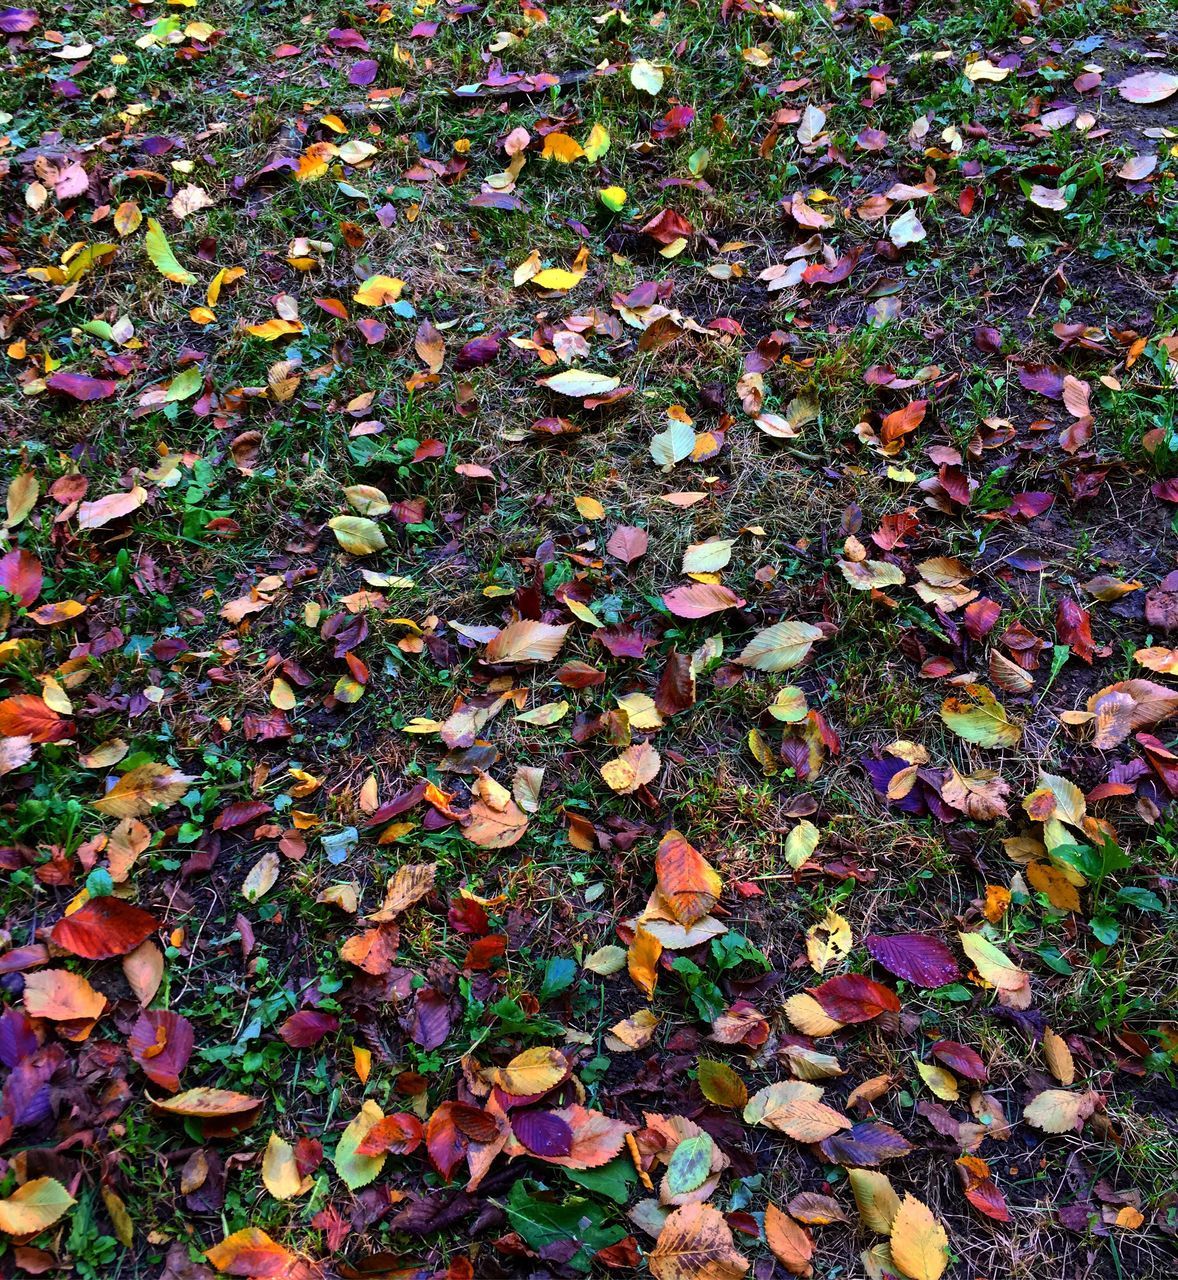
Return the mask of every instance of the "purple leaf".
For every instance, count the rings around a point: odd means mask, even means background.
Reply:
[[[353,86],[360,87],[371,85],[375,80],[378,70],[378,62],[373,59],[365,59],[355,62],[351,67],[348,74],[348,83]]]
[[[946,944],[933,936],[915,933],[889,936],[871,935],[863,939],[863,943],[872,958],[895,975],[922,988],[935,988],[960,979],[960,970],[956,960]]]
[[[449,1002],[444,995],[431,987],[421,987],[416,994],[411,1034],[415,1043],[427,1051],[442,1046],[450,1032]]]
[[[107,399],[115,395],[119,385],[113,380],[96,378],[81,374],[67,373],[55,373],[45,380],[49,389],[60,392],[80,401],[94,401]]]
[[[512,1118],[512,1128],[516,1137],[527,1150],[538,1156],[559,1157],[568,1155],[571,1151],[573,1136],[571,1128],[565,1120],[553,1112],[540,1110],[530,1110],[516,1113]]]
[[[15,34],[29,31],[38,25],[39,20],[37,12],[31,9],[11,8],[0,10],[0,31],[9,34]]]
[[[1026,364],[1019,368],[1019,381],[1026,390],[1037,392],[1053,400],[1063,398],[1063,372],[1054,367],[1042,364]]]
[[[856,1124],[849,1130],[841,1131],[822,1141],[819,1145],[824,1156],[831,1162],[854,1167],[872,1165],[908,1154],[915,1148],[898,1131],[883,1122],[869,1121]]]
[[[470,340],[462,347],[455,360],[455,369],[460,372],[485,366],[494,361],[500,351],[500,341],[496,335],[492,334]]]

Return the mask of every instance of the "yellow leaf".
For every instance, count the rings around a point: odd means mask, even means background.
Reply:
[[[892,1259],[901,1272],[911,1280],[939,1280],[948,1264],[948,1237],[943,1227],[927,1206],[910,1194],[906,1194],[891,1226],[890,1241]]]
[[[26,470],[20,472],[13,478],[8,487],[6,504],[7,516],[5,527],[12,528],[20,524],[34,508],[39,494],[39,483],[34,472]]]
[[[193,778],[163,764],[147,763],[134,768],[124,775],[106,795],[93,803],[93,807],[106,815],[120,818],[138,817],[151,811],[154,807],[175,803],[186,791]]]
[[[749,1270],[749,1263],[735,1248],[731,1229],[722,1212],[711,1204],[691,1203],[676,1209],[666,1218],[655,1247],[648,1257],[649,1271],[656,1280],[737,1280]]]
[[[271,1133],[262,1162],[262,1181],[270,1195],[281,1201],[293,1198],[302,1191],[303,1181],[298,1172],[293,1147],[276,1133]]]
[[[197,277],[182,266],[176,257],[158,220],[149,217],[145,243],[148,255],[153,264],[164,277],[176,283],[187,285],[195,283]]]
[[[600,520],[605,518],[605,509],[598,499],[588,496],[578,496],[574,498],[576,509],[583,519],[590,520]]]
[[[557,1049],[545,1046],[534,1046],[515,1056],[507,1065],[496,1072],[497,1083],[507,1093],[515,1097],[524,1097],[545,1093],[564,1080],[568,1073],[568,1066],[564,1057]]]
[[[124,201],[116,209],[113,220],[115,227],[121,238],[131,234],[142,224],[142,213],[136,201]]]
[[[866,1227],[881,1234],[889,1233],[900,1208],[900,1201],[890,1181],[885,1174],[867,1169],[849,1169],[848,1176],[861,1219]]]
[[[274,341],[281,337],[303,332],[303,327],[300,321],[274,317],[264,322],[246,326],[246,331],[251,335],[267,341]]]
[[[592,127],[584,148],[585,158],[595,162],[609,151],[611,140],[608,130],[599,123],[595,123]]]
[[[665,78],[663,70],[644,59],[640,59],[631,66],[630,80],[633,87],[655,97],[663,88]]]
[[[569,164],[580,158],[584,157],[586,153],[580,145],[568,135],[558,131],[548,134],[545,138],[541,156],[547,160],[555,160],[561,163]]]
[[[399,278],[377,274],[369,277],[359,286],[353,296],[354,301],[363,305],[373,307],[382,306],[398,300],[404,288],[405,282]]]
[[[246,875],[241,888],[242,895],[250,902],[255,902],[261,899],[276,882],[280,864],[278,854],[272,850],[267,850]]]
[[[996,946],[981,934],[959,932],[958,937],[963,950],[983,980],[1001,991],[1016,991],[1024,987],[1028,980],[1027,975]]]
[[[619,794],[629,794],[655,779],[661,768],[661,758],[657,750],[648,743],[643,742],[629,747],[620,755],[601,767],[601,775],[611,789]]]
[[[493,663],[546,662],[555,658],[564,642],[569,626],[549,624],[530,620],[522,620],[505,626],[488,644],[484,652],[485,661]]]
[[[958,1100],[960,1093],[957,1080],[949,1070],[936,1065],[917,1062],[917,1069],[924,1082],[934,1095],[944,1101],[954,1101]]]

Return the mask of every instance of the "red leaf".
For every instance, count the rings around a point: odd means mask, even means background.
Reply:
[[[987,1163],[977,1156],[965,1155],[954,1161],[967,1200],[980,1212],[996,1221],[1010,1222],[1010,1214],[1003,1195],[992,1179]]]
[[[71,735],[74,727],[72,722],[64,719],[47,705],[41,697],[35,695],[19,694],[0,701],[0,737],[31,737],[34,742],[40,743],[57,741]]]
[[[272,811],[272,805],[261,801],[246,801],[230,805],[218,815],[213,824],[216,830],[227,830],[244,825]]]
[[[869,1021],[886,1011],[897,1012],[901,1009],[899,999],[892,990],[860,974],[846,974],[837,976],[815,988],[807,989],[831,1018],[843,1023],[859,1023]]]
[[[345,304],[339,299],[332,297],[314,299],[315,303],[326,313],[338,319],[345,320],[349,319],[349,313]]]
[[[1090,613],[1073,598],[1069,596],[1063,596],[1058,601],[1056,613],[1056,626],[1059,642],[1070,647],[1073,653],[1085,662],[1091,664],[1095,651],[1091,628]]]
[[[74,955],[93,960],[107,959],[128,954],[154,933],[160,922],[150,913],[130,903],[111,896],[103,896],[87,902],[75,912],[60,919],[49,934],[53,943]]]
[[[664,209],[642,227],[641,231],[660,244],[665,246],[671,244],[677,239],[690,237],[693,233],[693,228],[689,221],[672,209]]]
[[[505,954],[507,939],[505,935],[494,934],[481,938],[472,944],[468,951],[463,967],[469,970],[487,970]]]
[[[364,1156],[375,1156],[387,1153],[402,1155],[411,1154],[421,1143],[425,1132],[422,1124],[418,1118],[409,1113],[395,1113],[385,1117],[370,1130],[357,1148],[357,1154]]]
[[[27,607],[33,603],[40,593],[43,582],[42,566],[36,557],[24,549],[15,549],[0,558],[0,588],[17,599],[21,606]]]
[[[338,1030],[340,1023],[336,1015],[317,1010],[305,1009],[295,1013],[284,1022],[279,1029],[279,1035],[290,1047],[299,1049],[312,1047],[329,1034]]]
[[[960,979],[960,969],[948,945],[933,936],[921,934],[903,934],[890,936],[870,935],[862,941],[871,957],[895,975],[922,988],[935,988]]]
[[[429,1118],[425,1130],[426,1145],[431,1162],[445,1180],[450,1181],[455,1168],[464,1159],[469,1148],[469,1141],[456,1124],[456,1113],[461,1108],[474,1111],[478,1109],[453,1101],[442,1102]]]

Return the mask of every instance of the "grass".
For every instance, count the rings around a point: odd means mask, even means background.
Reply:
[[[138,13],[87,2],[53,18],[67,44],[92,43],[77,69],[45,28],[8,45],[4,333],[10,382],[0,443],[5,478],[32,466],[42,484],[38,508],[4,535],[45,567],[44,600],[88,600],[83,624],[38,628],[19,606],[0,604],[7,635],[38,642],[0,667],[5,696],[37,693],[55,671],[75,704],[79,743],[43,744],[0,802],[0,845],[19,851],[0,881],[7,936],[23,947],[85,886],[113,826],[91,807],[105,772],[80,766],[77,754],[112,737],[195,778],[181,803],[147,818],[154,841],[135,866],[137,896],[177,927],[156,1004],[192,1021],[198,1048],[184,1080],[264,1095],[267,1121],[225,1147],[155,1113],[121,1047],[135,1010],[116,966],[65,961],[120,1002],[87,1044],[119,1055],[116,1116],[87,1121],[77,1206],[52,1248],[82,1276],[157,1274],[170,1244],[194,1256],[240,1226],[257,1225],[311,1258],[384,1252],[437,1269],[468,1248],[462,1227],[412,1237],[352,1199],[325,1163],[306,1198],[279,1204],[261,1186],[259,1163],[270,1129],[334,1144],[364,1099],[424,1113],[456,1094],[467,1053],[499,1061],[566,1024],[586,1036],[588,1098],[613,1115],[701,1106],[682,1082],[710,1043],[701,1007],[749,991],[774,1026],[770,1052],[724,1054],[757,1084],[779,1077],[784,997],[820,980],[805,962],[804,932],[835,909],[857,942],[845,968],[882,977],[859,944],[868,933],[977,929],[988,884],[1014,894],[992,936],[1033,973],[1037,1024],[1013,1021],[981,986],[902,991],[902,1022],[825,1042],[846,1069],[827,1100],[876,1073],[895,1077],[879,1113],[921,1146],[887,1171],[948,1223],[959,1276],[985,1273],[997,1243],[1013,1275],[1160,1276],[1172,1222],[1175,831],[1154,773],[1132,776],[1138,794],[1090,804],[1133,858],[1072,913],[1029,887],[1001,839],[1029,831],[1019,804],[1046,770],[1089,790],[1141,755],[1131,739],[1103,758],[1058,721],[1108,683],[1142,675],[1133,650],[1168,641],[1145,625],[1139,594],[1095,603],[1081,585],[1100,573],[1155,586],[1173,566],[1174,513],[1149,488],[1177,471],[1171,358],[1178,213],[1168,107],[1135,108],[1110,87],[1162,49],[1168,6],[1013,5],[833,11],[808,0],[783,19],[755,4],[550,8],[546,18],[498,2],[470,15],[428,5],[356,12],[203,4]],[[698,983],[665,974],[651,1051],[611,1057],[602,1035],[644,1002],[623,974],[538,999],[552,958],[585,959],[646,903],[655,839],[674,823],[707,853],[729,884],[726,921],[768,957],[775,984],[751,989],[754,965],[727,972],[703,949]],[[1044,1024],[1070,1037],[1082,1085],[1105,1096],[1109,1129],[985,1145],[1014,1220],[994,1226],[968,1209],[926,1116],[912,1062],[940,1035],[977,1047],[1009,1118],[1050,1081],[1037,1040]],[[532,706],[566,697],[571,710],[551,728],[517,724],[509,707],[479,733],[494,780],[510,788],[516,765],[543,766],[546,781],[523,843],[498,852],[419,821],[386,846],[367,831],[369,777],[381,802],[425,779],[469,802],[471,761],[405,726],[515,686]],[[1090,606],[1100,654],[1092,667],[1046,649],[1030,696],[1001,695],[1025,729],[1020,747],[996,752],[957,739],[937,713],[954,688],[921,668],[933,656],[990,683],[986,653],[1015,621],[1051,643],[1063,594]],[[989,638],[956,642],[954,624],[898,587],[893,602],[850,589],[839,568],[847,545],[909,510],[920,519],[899,559],[959,556],[1003,615]],[[615,626],[641,623],[654,642],[642,659],[613,658],[578,623],[561,655],[601,667],[602,687],[558,686],[548,667],[497,675],[452,625],[500,626],[538,582],[543,609],[567,622],[570,599]],[[591,723],[629,693],[654,694],[668,649],[711,644],[696,703],[653,735],[664,769],[649,796],[614,796],[599,775],[617,745]],[[1010,820],[944,822],[891,807],[870,785],[862,761],[899,738],[921,743],[933,770],[998,770],[1010,786]],[[320,897],[331,884],[355,883],[370,911],[398,865],[436,862],[439,890],[402,925],[397,1003],[338,955],[357,924]],[[853,1210],[842,1168],[747,1126],[715,1203],[736,1211],[824,1188]],[[743,615],[677,620],[661,605],[689,545],[715,536],[737,541],[724,581],[749,602]],[[865,255],[846,283],[768,292],[758,276],[812,234],[786,212],[796,192],[838,218],[823,234],[830,262],[856,248]],[[388,550],[362,561],[341,552],[326,525],[355,483],[424,507],[423,519],[380,518]],[[797,441],[770,441],[741,407],[749,351],[776,331],[787,341],[763,375],[766,411],[813,391],[820,413]],[[784,617],[837,627],[797,671],[756,676],[732,664],[752,631]],[[1021,363],[1053,364],[1090,382],[1097,430],[1078,452],[1061,449],[1062,409],[1021,383]],[[132,518],[89,532],[57,520],[49,486],[80,470],[92,500],[139,480],[152,497]],[[838,736],[803,780],[765,708],[792,683]],[[329,700],[347,666],[320,627],[368,588],[365,692],[353,705]],[[1100,1195],[1095,1181],[1139,1195],[1143,1226],[1090,1235],[1061,1227],[1056,1209]],[[674,405],[725,442],[711,458],[661,473],[647,450]],[[899,183],[928,182],[923,241],[896,250],[865,202]],[[509,939],[501,972],[464,968],[470,942],[447,909],[460,886],[489,900],[489,929]],[[588,411],[536,384],[566,363],[617,374],[636,391],[619,405]],[[197,286],[166,281],[112,216],[126,199],[162,224]],[[652,351],[617,301],[643,281],[699,327]],[[92,176],[96,198],[28,200],[37,148],[53,161],[57,134]],[[406,308],[372,344],[357,327],[356,286],[376,272],[404,279]],[[929,420],[896,458],[873,453],[855,428],[919,397],[931,400]],[[375,145],[373,157],[303,184],[267,164],[346,137]],[[299,811],[308,847],[259,903],[246,901],[242,880]],[[531,134],[516,211],[471,207],[516,128]],[[487,77],[490,45],[505,68],[527,74],[608,69],[540,93],[455,95]],[[444,1045],[426,1050],[409,1033],[411,991],[435,983],[453,999],[454,1021]],[[563,268],[589,246],[589,275],[566,297],[512,285],[530,251]],[[310,997],[343,1020],[335,1039],[296,1052],[277,1030]],[[117,399],[74,405],[38,382],[57,367],[118,378]],[[27,271],[61,264],[73,245],[106,243],[118,251],[68,291]],[[856,1274],[867,1234],[820,1228],[817,1275]],[[977,484],[969,505],[938,511],[925,501],[950,448]],[[597,163],[539,159],[545,133],[585,139],[595,124],[612,140]],[[640,228],[671,205],[697,233],[679,255],[665,258]],[[807,814],[822,830],[821,856],[798,875],[784,859],[783,836]],[[446,358],[437,383],[424,382],[413,335],[426,317],[444,331]],[[618,523],[650,532],[648,555],[622,567],[605,550]],[[289,737],[265,738],[280,668],[296,692]],[[387,1167],[393,1191],[437,1191],[438,1174],[408,1158]],[[275,810],[242,831],[212,829],[225,805],[257,798]],[[232,626],[218,610],[268,578],[274,603]],[[473,1242],[475,1274],[527,1274],[488,1248],[502,1222]],[[244,330],[295,306],[304,330],[268,343]],[[181,221],[168,201],[189,180],[214,195],[215,205]],[[668,69],[657,97],[635,90],[627,68],[640,56]],[[1013,496],[1041,490],[1056,502],[1035,521],[1005,519]],[[240,266],[203,326],[192,317],[218,267]],[[967,79],[967,58],[1022,58],[1001,82]],[[186,399],[153,402],[197,353],[202,382]],[[1037,123],[1065,100],[1097,116],[1090,130]],[[342,865],[328,863],[319,839],[355,826],[361,837]],[[192,1191],[182,1170],[206,1146],[225,1167]],[[499,332],[494,363],[459,369],[464,344]],[[1141,185],[1116,176],[1129,156],[1157,151],[1158,169]],[[797,117],[810,104],[824,111],[826,142],[799,142]],[[338,1250],[325,1248],[326,1209],[359,1223]],[[346,80],[352,62],[372,57],[383,99]],[[136,1234],[122,1243],[102,1186],[123,1196]],[[560,412],[581,434],[533,438],[529,424]],[[1032,182],[1071,193],[1060,212],[1027,201]],[[1092,61],[1105,67],[1101,90],[1078,95],[1072,81]],[[569,814],[595,825],[595,848],[569,843]],[[291,765],[324,780],[310,796],[291,796]],[[361,569],[413,578],[413,589],[371,587]],[[773,745],[771,774],[748,749],[752,728]],[[48,1149],[67,1134],[45,1130],[7,1148]],[[375,1052],[367,1084],[352,1069],[353,1043]],[[1117,895],[1127,885],[1155,895],[1159,911]],[[1066,345],[1071,325],[1086,325],[1095,350]],[[986,420],[1012,424],[996,446],[978,433]],[[596,194],[612,184],[627,192],[616,215]],[[573,499],[600,500],[606,519],[585,519]],[[680,490],[708,495],[691,508],[662,501]],[[883,297],[897,310],[882,324],[867,307]],[[350,317],[334,318],[315,299],[340,299]],[[1128,329],[1147,340],[1130,366]],[[659,124],[680,104],[695,118]]]

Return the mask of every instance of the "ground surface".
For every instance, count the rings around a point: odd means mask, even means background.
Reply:
[[[185,3],[6,10],[0,153],[5,528],[0,538],[2,1269],[83,1277],[653,1275],[680,1277],[1159,1277],[1173,1274],[1178,1218],[1176,963],[1178,570],[1178,36],[1166,3],[754,4],[299,6]]]

